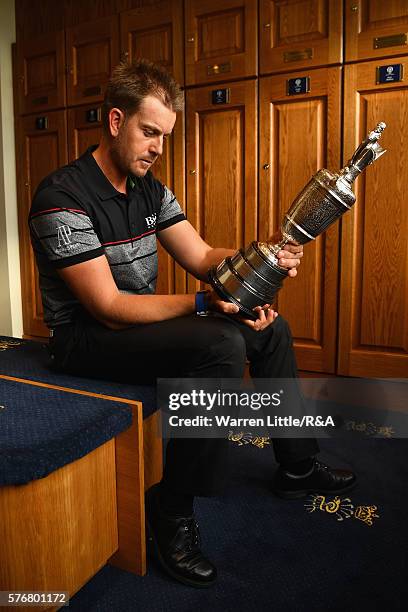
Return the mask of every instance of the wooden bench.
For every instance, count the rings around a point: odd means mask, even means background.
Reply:
[[[159,413],[155,410],[153,389],[57,374],[48,369],[46,349],[36,342],[0,337],[0,406],[19,401],[21,406],[46,406],[47,402],[54,402],[85,411],[92,406],[108,406],[113,415],[125,406],[132,414],[132,425],[85,454],[44,476],[33,473],[34,479],[25,484],[7,483],[0,487],[0,525],[2,545],[2,562],[0,566],[0,590],[41,590],[68,591],[72,596],[107,562],[139,575],[146,573],[146,558],[144,492],[162,477],[162,442],[159,431]],[[0,409],[0,420],[6,416],[7,407]],[[0,461],[5,458],[4,449],[0,448]]]

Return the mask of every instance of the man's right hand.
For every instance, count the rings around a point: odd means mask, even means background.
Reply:
[[[258,306],[253,309],[258,315],[258,319],[254,320],[248,319],[242,316],[238,315],[239,311],[239,307],[232,303],[221,300],[215,291],[209,291],[208,305],[210,310],[227,314],[236,315],[239,320],[255,331],[262,331],[272,324],[278,315],[278,313],[272,309],[268,303],[263,306]]]

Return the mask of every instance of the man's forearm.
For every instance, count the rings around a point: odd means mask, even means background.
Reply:
[[[102,311],[94,311],[92,314],[105,325],[114,329],[119,329],[127,327],[131,325],[152,323],[194,313],[195,311],[195,295],[188,294],[184,295],[134,295],[118,293],[111,302],[104,307]]]
[[[209,269],[213,266],[217,266],[223,259],[236,253],[236,250],[227,249],[223,248],[211,248],[206,255],[201,264],[197,277],[205,282],[207,281],[207,273]]]

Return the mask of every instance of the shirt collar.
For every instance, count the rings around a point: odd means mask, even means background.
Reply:
[[[124,195],[115,188],[105,175],[99,166],[92,154],[98,147],[98,145],[93,145],[86,150],[86,151],[79,159],[78,161],[84,168],[96,193],[102,201],[116,197],[123,197]],[[133,181],[134,181],[134,177],[129,177]]]

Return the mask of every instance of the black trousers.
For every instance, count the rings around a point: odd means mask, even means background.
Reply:
[[[81,313],[74,323],[56,328],[50,347],[57,368],[72,374],[125,381],[129,383],[154,383],[157,377],[232,378],[243,378],[247,357],[250,362],[250,373],[253,378],[293,378],[297,376],[297,371],[290,330],[286,321],[280,316],[265,330],[257,333],[232,316],[217,314],[207,317],[190,315],[150,324],[136,325],[123,330],[110,330],[85,313]],[[222,491],[227,478],[227,464],[228,441],[220,439],[171,439],[167,445],[163,479],[167,487],[179,493],[208,496],[218,494]],[[320,450],[315,439],[282,439],[272,441],[276,459],[282,465],[296,462],[316,454]]]

